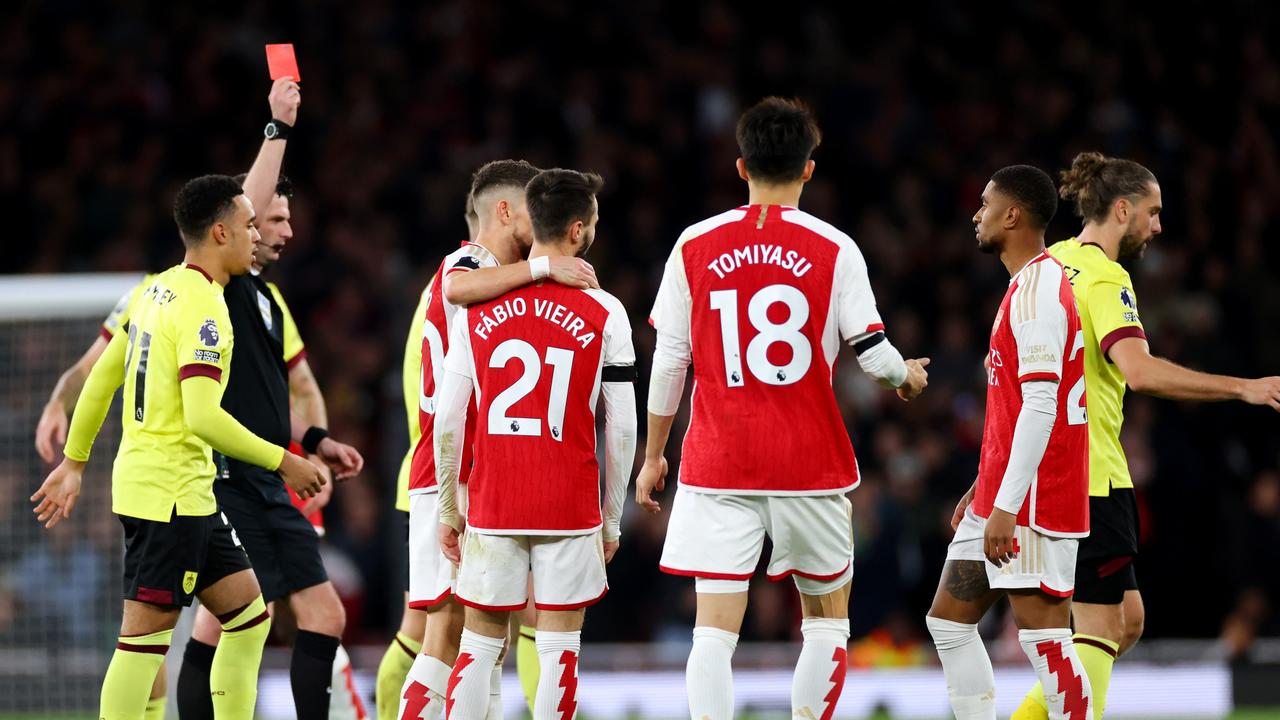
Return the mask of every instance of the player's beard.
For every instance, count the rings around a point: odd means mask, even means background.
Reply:
[[[983,254],[997,254],[1000,249],[999,245],[994,239],[986,238],[985,239],[980,235],[977,236],[978,248]]]
[[[1132,222],[1120,240],[1118,251],[1118,259],[1124,260],[1129,259],[1137,259],[1142,257],[1148,244],[1154,235],[1148,234],[1145,238],[1138,235],[1135,231]]]
[[[576,254],[576,257],[581,258],[585,257],[594,241],[595,231],[591,230],[589,235],[584,238],[583,244]]]

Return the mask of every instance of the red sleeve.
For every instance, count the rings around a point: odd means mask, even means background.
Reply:
[[[221,381],[222,369],[212,365],[201,363],[194,363],[182,366],[179,370],[179,375],[180,381],[193,377],[207,377],[219,382]]]
[[[298,352],[295,356],[286,361],[286,365],[287,369],[291,370],[305,359],[307,355],[305,348]]]
[[[1114,344],[1120,340],[1132,337],[1146,339],[1145,333],[1141,327],[1133,326],[1127,326],[1115,329],[1103,338],[1099,344],[1102,354],[1110,362],[1109,351]]]

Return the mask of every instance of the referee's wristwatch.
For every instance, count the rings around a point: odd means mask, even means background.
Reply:
[[[291,126],[283,121],[277,119],[273,119],[264,127],[264,136],[267,140],[282,139],[287,139],[291,130]]]

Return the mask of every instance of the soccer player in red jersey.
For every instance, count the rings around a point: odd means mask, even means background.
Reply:
[[[1012,278],[994,321],[987,360],[988,389],[983,440],[973,499],[957,526],[927,623],[944,669],[952,708],[958,720],[995,720],[995,688],[991,663],[977,630],[977,623],[1001,595],[1008,595],[1022,647],[1045,689],[1051,719],[1090,720],[1094,717],[1091,686],[1071,640],[1070,608],[1079,538],[1089,535],[1088,428],[1085,408],[1084,337],[1071,286],[1062,265],[1045,251],[1044,232],[1057,209],[1057,194],[1050,176],[1035,167],[1019,165],[997,170],[981,195],[982,205],[973,218],[980,251],[997,254]]]
[[[650,387],[646,457],[637,484],[636,501],[652,513],[660,509],[651,492],[663,489],[667,466],[663,455],[691,361],[695,373],[691,420],[684,439],[679,489],[675,497],[661,563],[662,571],[696,578],[697,614],[693,647],[687,664],[687,690],[692,718],[718,720],[734,716],[731,661],[746,607],[748,586],[767,534],[774,544],[767,574],[775,581],[791,576],[802,596],[804,645],[793,677],[792,706],[795,717],[831,718],[845,680],[849,596],[853,551],[850,503],[844,495],[858,484],[858,467],[832,388],[832,367],[842,339],[854,346],[862,369],[911,400],[928,384],[923,361],[905,360],[886,338],[860,251],[847,234],[795,207],[815,167],[810,157],[821,136],[807,108],[791,100],[769,97],[744,113],[737,126],[739,176],[749,184],[749,203],[693,225],[680,236],[667,264],[650,320],[658,333]]]
[[[636,420],[634,402],[635,359],[628,318],[619,300],[599,289],[578,290],[553,283],[538,283],[459,311],[452,326],[450,348],[444,362],[445,376],[437,401],[434,440],[439,499],[440,541],[446,555],[460,566],[454,595],[467,609],[460,651],[449,679],[445,717],[476,720],[485,716],[493,665],[503,648],[511,612],[526,607],[530,570],[537,616],[537,646],[541,670],[533,718],[565,720],[576,716],[578,656],[584,609],[607,592],[605,566],[618,548],[622,509],[634,454]],[[525,189],[535,239],[529,257],[582,256],[591,247],[599,215],[595,197],[602,183],[599,176],[561,169],[540,172]],[[466,412],[474,390],[478,403],[463,548],[458,541],[464,523],[455,503]],[[602,394],[605,408],[605,502],[602,514],[596,446],[595,406]]]

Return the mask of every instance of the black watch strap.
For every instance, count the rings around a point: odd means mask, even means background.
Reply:
[[[267,140],[280,139],[287,139],[292,128],[286,123],[277,119],[272,119],[264,129],[264,136]]]

